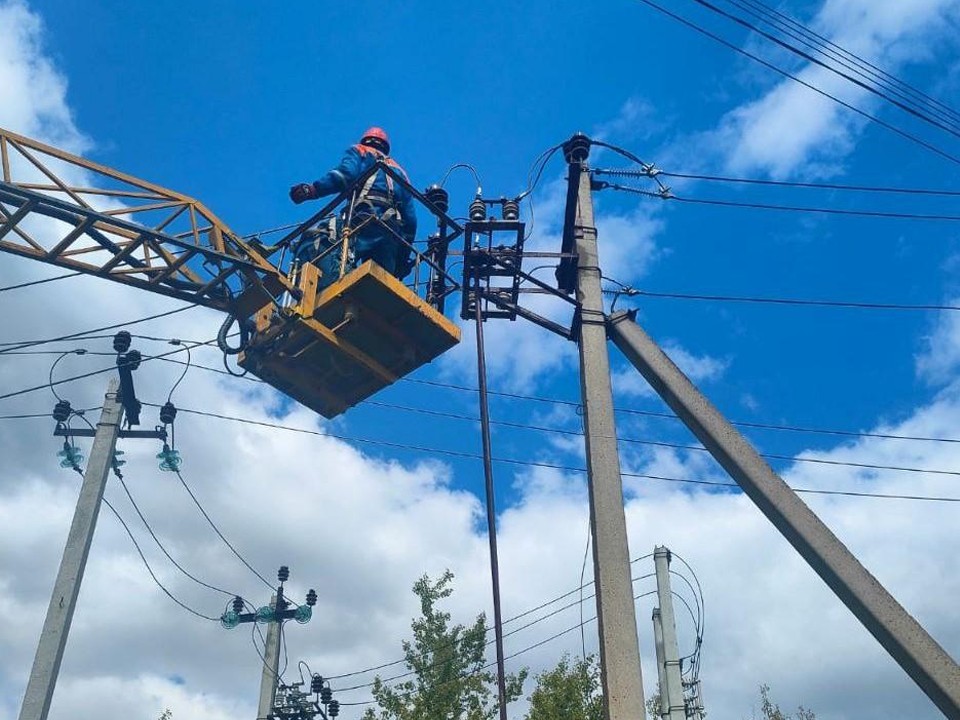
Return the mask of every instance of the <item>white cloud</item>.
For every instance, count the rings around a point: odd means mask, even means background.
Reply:
[[[695,384],[700,384],[715,381],[722,377],[730,365],[730,361],[706,355],[698,355],[686,349],[675,340],[666,340],[661,345],[662,349],[687,377]],[[613,372],[614,393],[627,397],[654,397],[655,393],[643,377],[632,366],[628,366]]]
[[[290,594],[297,599],[313,584],[321,597],[313,622],[287,631],[291,664],[302,658],[326,676],[395,660],[417,607],[408,588],[418,576],[451,567],[458,577],[451,611],[462,622],[491,605],[479,498],[453,488],[450,469],[435,460],[403,461],[371,456],[339,441],[184,415],[177,422],[185,476],[211,516],[249,561],[270,577],[280,563],[291,565]],[[926,720],[938,717],[928,702],[743,496],[640,480],[629,483],[628,522],[635,557],[666,543],[693,565],[705,590],[707,616],[703,673],[708,710],[717,717],[742,717],[753,700],[757,683],[770,682],[782,706],[809,705],[825,720],[861,718]],[[50,718],[154,719],[168,706],[176,718],[251,716],[261,675],[248,631],[228,631],[179,610],[152,584],[119,524],[105,511],[100,521]],[[0,635],[0,720],[15,718],[76,498],[77,476],[56,466],[49,420],[6,421],[0,433],[0,607],[9,621]],[[960,648],[953,601],[960,591],[954,505],[814,497],[810,502],[866,564],[955,656]],[[504,612],[507,618],[579,586],[587,527],[584,480],[578,475],[539,468],[497,480],[515,483],[520,499],[500,514],[500,543]],[[208,528],[174,477],[158,472],[152,442],[127,441],[126,481],[153,527],[183,565],[217,586],[263,603],[270,596]],[[85,277],[37,291],[11,291],[1,341],[48,336],[163,311],[177,303]],[[192,370],[174,400],[185,405],[267,421],[274,396],[262,387]],[[953,494],[941,477],[796,465],[786,477],[803,486],[909,493]],[[9,91],[22,85],[0,83],[0,122],[51,139],[80,136],[70,120],[62,78],[35,101]],[[0,51],[14,58],[3,67],[8,79],[47,68],[45,77],[59,77],[43,54],[39,21],[22,4],[0,4]],[[940,467],[960,466],[956,445],[891,441],[846,445],[821,457]],[[194,585],[172,569],[142,530],[116,481],[110,480],[108,497],[129,522],[160,579],[171,592],[203,612],[216,616],[229,598]],[[717,478],[704,453],[660,451],[626,457],[630,470],[692,478]],[[953,436],[959,400],[946,394],[885,431]],[[149,335],[209,338],[220,318],[211,311],[195,310],[139,327]],[[34,356],[0,356],[1,387],[18,388],[45,383],[48,364]],[[579,622],[579,608],[574,607],[507,639],[510,654]],[[163,399],[181,367],[147,361],[136,374],[143,399]],[[564,650],[579,652],[580,634],[575,632],[509,662],[538,670],[553,664]],[[603,260],[641,274],[652,245],[631,234]],[[637,605],[647,692],[655,687],[648,600]],[[63,387],[75,406],[99,405],[105,375]],[[3,413],[47,411],[53,396],[43,391],[4,401]],[[0,280],[39,275],[39,263],[4,257]],[[723,362],[687,352],[690,372],[720,378]],[[547,345],[536,330],[541,358],[568,363],[572,344]],[[324,427],[312,413],[296,408],[278,419],[310,430]],[[86,357],[68,371],[107,366],[113,359]],[[341,694],[343,702],[367,700],[363,689]],[[532,344],[500,367],[535,356]],[[506,354],[519,336],[512,334],[497,341]],[[588,652],[597,645],[592,624],[585,635]],[[215,351],[197,350],[197,356],[215,364]],[[105,339],[82,343],[96,350],[110,346]],[[681,625],[681,643],[690,646],[689,625]],[[137,340],[147,352],[168,346]],[[574,425],[572,416],[546,418]]]
[[[788,78],[782,78],[761,97],[738,106],[724,116],[716,129],[701,139],[720,159],[726,170],[737,173],[762,172],[777,178],[793,176],[827,176],[842,171],[842,159],[852,150],[867,120]],[[895,74],[908,64],[933,60],[939,45],[945,42],[955,43],[957,38],[950,36],[948,18],[956,18],[960,5],[956,0],[925,0],[907,3],[896,0],[831,0],[826,2],[811,23],[819,32],[848,50]],[[881,110],[878,98],[826,69],[809,63],[794,73],[804,81],[868,112],[883,112],[888,121],[900,124],[904,116],[898,110]]]
[[[946,384],[956,378],[956,371],[960,364],[960,320],[955,312],[944,311],[937,315],[931,334],[924,339],[924,347],[915,360],[917,375],[926,382],[937,384]]]

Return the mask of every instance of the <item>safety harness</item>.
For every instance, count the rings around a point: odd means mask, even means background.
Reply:
[[[390,175],[379,170],[373,172],[354,196],[354,205],[367,204],[371,206],[378,206],[387,208],[380,216],[380,220],[402,222],[402,217],[396,206],[395,199],[394,180]],[[360,144],[354,147],[362,155],[373,153],[376,160],[382,161],[405,176],[403,169],[396,161],[372,147]],[[377,192],[373,192],[373,187],[381,173],[383,174],[387,190],[387,195]]]

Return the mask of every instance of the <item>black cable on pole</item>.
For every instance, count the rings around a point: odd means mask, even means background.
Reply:
[[[793,74],[730,42],[650,0],[637,0],[640,2],[736,52],[749,58],[786,78],[790,79],[844,107],[862,117],[873,122],[902,137],[954,163],[960,164],[960,158],[954,155],[863,110],[823,90]]]
[[[495,488],[492,463],[489,410],[488,406],[482,308],[479,287],[474,287],[474,296],[478,373],[478,386],[486,502],[486,510],[492,587],[497,668],[498,706],[500,720],[507,720],[507,698],[506,689],[500,590],[495,501]]]

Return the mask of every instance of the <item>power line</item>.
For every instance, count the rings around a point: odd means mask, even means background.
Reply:
[[[210,584],[196,577],[188,571],[179,563],[174,559],[160,540],[150,525],[133,496],[121,474],[115,472],[115,474],[131,504],[150,535],[158,547],[171,563],[183,574],[188,578],[197,584],[231,598],[239,596],[237,593],[231,592]]]
[[[915,304],[854,301],[844,301],[792,298],[780,298],[765,296],[739,296],[648,291],[625,286],[620,290],[604,290],[609,294],[620,294],[653,298],[690,300],[720,302],[764,304],[856,309],[930,311],[960,311],[960,306],[940,304]]]
[[[748,4],[758,8],[767,16],[779,19],[789,26],[796,28],[808,37],[814,38],[825,48],[834,48],[841,54],[851,59],[862,67],[872,72],[873,76],[886,78],[890,83],[900,86],[906,91],[918,97],[929,106],[942,108],[944,114],[956,118],[960,118],[960,113],[939,100],[923,92],[856,54],[851,52],[812,30],[795,19],[758,0],[747,0]]]
[[[198,509],[211,527],[218,536],[239,560],[263,583],[272,590],[274,589],[273,585],[261,574],[243,557],[223,534],[199,501],[183,477],[178,469],[176,474],[180,482]]]
[[[947,222],[960,221],[960,215],[927,214],[887,211],[859,210],[830,207],[800,206],[738,201],[680,196],[673,193],[661,193],[613,183],[602,182],[598,189],[612,189],[666,201],[675,201],[680,203],[739,208],[826,214],[848,216]]]
[[[877,433],[798,426],[789,426],[743,421],[729,421],[735,426],[756,429],[862,438],[889,439],[899,440],[960,443],[960,438],[940,438],[882,433]],[[568,400],[489,390],[488,394],[506,398],[535,401],[542,403],[563,405],[576,408],[582,407],[579,402]],[[675,414],[663,412],[620,407],[614,407],[615,411],[624,414],[681,421]],[[404,378],[401,382],[406,382],[470,392],[477,392],[476,388],[420,379]]]
[[[831,42],[824,43],[822,36],[817,36],[820,40],[813,38],[817,35],[795,21],[789,23],[781,20],[762,3],[741,2],[741,0],[726,0],[728,5],[732,5],[763,23],[797,41],[826,58],[853,72],[867,82],[873,83],[923,111],[929,111],[936,117],[956,128],[959,117],[953,110],[946,106],[946,112],[937,107],[937,101],[929,102],[925,95],[902,81],[891,82],[879,74],[870,70],[861,59]],[[840,52],[831,49],[831,45],[837,48]]]
[[[960,134],[951,124],[945,124],[921,111],[894,98],[873,86],[858,79],[840,70],[797,47],[763,30],[744,19],[722,9],[705,0],[691,0],[697,4],[763,37],[808,62],[825,69],[864,90],[888,102],[903,111],[923,121],[956,137],[960,138]]]
[[[0,349],[0,354],[44,344],[74,339],[88,339],[87,336],[109,330],[125,327],[176,314],[198,307],[195,303],[183,307],[134,320],[116,323],[86,331],[74,333],[47,339],[17,343],[7,349]]]
[[[793,74],[730,42],[650,0],[637,0],[648,6],[705,36],[783,76],[796,82],[844,107],[860,116],[881,126],[905,138],[954,163],[960,164],[960,158],[912,134],[884,121],[873,115],[823,90]]]
[[[45,389],[94,376],[116,370],[116,365],[103,368],[78,375],[54,381],[50,380],[46,383],[41,385],[30,387],[0,395],[0,400],[31,393],[41,389]],[[146,361],[162,359],[174,354],[180,353],[192,349],[187,345],[182,345],[178,349],[157,355],[151,356],[142,356],[141,363]],[[203,344],[208,345],[215,343],[217,340],[210,340]]]
[[[553,635],[532,645],[528,646],[505,657],[505,660],[510,660],[542,646],[576,630],[586,624],[594,621],[598,618],[595,616]],[[445,682],[438,684],[434,687],[441,687],[455,683],[479,673],[492,667],[496,662],[486,664],[473,671],[464,674]],[[340,706],[360,706],[374,704],[375,700],[354,702],[341,702]],[[635,600],[656,594],[656,590],[633,596]],[[408,697],[414,692],[400,693]]]
[[[275,429],[311,435],[349,442],[353,442],[402,450],[436,454],[473,460],[482,460],[482,455],[461,451],[407,444],[390,441],[342,435],[301,428],[286,426],[281,424],[235,417],[221,414],[183,408],[179,408],[180,412]],[[799,488],[793,487],[793,491],[798,493],[872,498],[948,502],[960,502],[960,497],[948,497],[877,493]],[[707,486],[739,488],[736,483],[676,478],[649,474],[622,472],[622,477],[627,477]],[[514,465],[552,469],[581,473],[587,473],[586,468],[553,463],[494,457],[494,462]]]
[[[17,284],[0,288],[0,293],[34,286],[52,282],[84,274],[80,272],[73,272],[47,278],[30,281]]]
[[[845,466],[861,468],[935,474],[942,475],[960,476],[960,471],[879,465],[774,454],[758,453],[763,458],[796,462]],[[467,415],[370,401],[371,405],[453,419],[476,422],[476,418]],[[582,431],[504,421],[491,420],[490,424],[524,430],[579,436],[584,436]],[[710,452],[702,446],[617,436],[618,441],[627,443],[692,451]]]
[[[188,612],[202,619],[210,621],[218,622],[219,618],[210,617],[192,608],[177,598],[159,581],[149,563],[146,559],[137,541],[126,522],[123,519],[107,498],[103,498],[103,501],[112,512],[123,527],[129,537],[149,574],[155,584],[175,603]]]
[[[684,172],[673,172],[652,167],[644,170],[595,169],[591,171],[597,175],[645,178],[656,176],[726,183],[795,188],[875,193],[954,197],[960,196],[960,190],[924,188],[892,187],[816,182],[787,181],[755,178],[748,178]]]

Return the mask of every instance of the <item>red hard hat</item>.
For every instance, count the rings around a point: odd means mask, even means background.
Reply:
[[[390,143],[389,138],[386,132],[381,127],[374,126],[367,129],[363,134],[361,138],[361,144],[368,140],[377,140],[383,143],[389,151]]]

